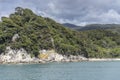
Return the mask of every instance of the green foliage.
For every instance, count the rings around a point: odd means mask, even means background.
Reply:
[[[117,32],[109,30],[101,30],[103,29],[97,30],[78,31],[77,31],[69,29],[64,27],[60,24],[49,18],[45,18],[40,16],[38,16],[35,14],[29,9],[24,9],[20,7],[18,7],[15,9],[15,13],[12,14],[8,17],[2,17],[2,21],[0,23],[0,53],[4,52],[6,46],[10,46],[14,49],[24,48],[27,52],[31,54],[31,56],[35,56],[37,57],[39,53],[39,50],[46,49],[46,50],[55,49],[58,53],[66,55],[82,55],[86,57],[94,57],[98,58],[109,57],[120,57],[120,34]],[[14,41],[12,41],[14,34],[18,34],[20,36]]]

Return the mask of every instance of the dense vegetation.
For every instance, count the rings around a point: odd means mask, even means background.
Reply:
[[[69,29],[49,18],[45,18],[40,16],[38,16],[35,14],[29,9],[24,9],[20,7],[18,7],[15,9],[15,13],[9,15],[11,16],[7,17],[3,17],[1,18],[0,27],[0,53],[4,52],[6,47],[6,46],[10,46],[14,49],[24,48],[28,53],[33,55],[37,57],[39,53],[39,50],[46,49],[46,50],[55,49],[58,53],[66,55],[82,55],[86,57],[95,57],[99,58],[106,57],[120,57],[120,34],[114,31],[113,33],[111,30],[106,30],[100,29],[96,30],[78,31],[73,30]],[[16,40],[13,41],[13,36],[16,34],[20,35],[19,36]]]

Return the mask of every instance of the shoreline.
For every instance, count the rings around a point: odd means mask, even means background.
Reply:
[[[27,53],[27,52],[26,50],[22,48],[18,50],[14,50],[10,48],[12,47],[9,46],[7,47],[6,48],[5,53],[0,54],[0,64],[21,64],[19,63],[24,64],[24,63],[27,64],[40,63],[44,63],[59,62],[78,62],[89,61],[93,62],[91,61],[120,61],[120,58],[87,58],[81,55],[70,55],[68,56],[60,54],[56,52],[54,51],[56,50],[41,50],[39,55],[37,56],[39,57],[31,57],[31,55]]]
[[[120,58],[88,58],[88,61],[120,61]]]
[[[35,61],[31,61],[27,62],[27,61],[13,62],[0,62],[0,64],[43,64],[48,63],[59,62],[57,63],[62,62],[68,62],[66,63],[73,62],[96,62],[109,61],[107,62],[112,61],[120,61],[120,58],[87,58],[83,60],[65,60],[67,61],[63,60],[59,61],[51,60],[50,61],[46,60],[47,61],[43,60]]]

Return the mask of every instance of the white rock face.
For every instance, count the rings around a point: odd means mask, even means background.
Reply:
[[[18,37],[19,39],[19,35],[18,34],[14,34],[13,38],[12,36],[12,41],[15,42]]]
[[[48,60],[61,61],[62,61],[64,57],[62,55],[55,53],[53,53],[49,55]]]
[[[56,51],[55,53],[55,50],[41,50],[39,51],[41,55],[42,55],[40,59],[42,60],[49,61],[58,61],[56,62],[61,61],[62,61],[64,57],[60,54],[59,55]]]
[[[9,47],[7,47],[5,53],[2,53],[0,56],[0,60],[3,62],[15,62],[13,63],[17,62],[15,63],[20,62],[29,62],[33,61],[33,57],[32,59],[31,56],[22,48],[18,50],[14,50]]]
[[[80,55],[75,56],[73,55],[68,56],[59,54],[60,53],[55,52],[55,50],[42,50],[38,51],[40,52],[42,56],[39,58],[44,61],[45,60],[46,61],[50,61],[63,62],[61,61],[65,62],[63,61],[67,62],[72,61],[70,62],[75,61],[73,62],[78,61],[86,60],[88,59]]]
[[[11,49],[8,45],[8,48],[7,46],[4,54],[3,52],[0,56],[0,63],[42,63],[55,61],[58,62],[66,62],[77,61],[86,60],[88,59],[84,57],[79,55],[80,56],[72,56],[74,55],[67,56],[56,53],[54,50],[41,50],[42,52],[41,51],[42,56],[40,56],[44,58],[34,58],[36,57],[31,58],[30,54],[28,54],[26,50],[22,48],[17,50],[15,50]]]

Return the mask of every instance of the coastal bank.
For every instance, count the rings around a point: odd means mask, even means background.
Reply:
[[[40,55],[39,53],[38,57],[33,56],[30,54],[28,54],[26,50],[22,48],[18,50],[11,49],[11,47],[10,46],[6,47],[6,48],[5,52],[0,55],[0,63],[40,63],[55,62],[74,62],[83,61],[87,61],[88,59],[82,56],[78,55],[79,56],[70,55],[68,56],[59,54],[53,50],[40,50]]]
[[[120,61],[120,58],[87,58],[80,55],[74,56],[75,55],[70,55],[68,56],[59,54],[53,50],[40,50],[40,53],[38,57],[35,57],[29,54],[28,54],[26,50],[22,48],[18,50],[14,50],[9,47],[6,47],[6,48],[5,52],[0,55],[0,63],[2,64],[13,63],[17,64],[18,63],[42,63],[57,62],[74,62],[89,61]]]

